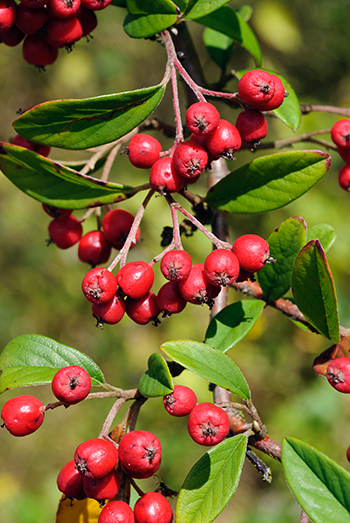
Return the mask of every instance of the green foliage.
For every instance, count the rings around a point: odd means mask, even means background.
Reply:
[[[233,47],[233,39],[219,32],[213,30],[207,27],[204,31],[203,36],[204,42],[207,48],[209,54],[212,59],[220,68],[224,70],[226,66],[232,55]]]
[[[168,367],[163,357],[157,353],[153,353],[148,360],[148,370],[141,376],[138,387],[141,394],[147,397],[154,397],[167,395],[173,391],[174,387],[171,375]]]
[[[315,239],[319,240],[323,248],[326,252],[331,248],[334,243],[336,239],[336,232],[333,227],[328,224],[318,224],[308,229],[307,234],[307,240],[308,242]]]

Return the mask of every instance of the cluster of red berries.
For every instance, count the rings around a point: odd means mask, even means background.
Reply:
[[[13,47],[23,42],[23,57],[27,63],[43,68],[55,62],[57,58],[59,49],[65,47],[70,51],[73,44],[85,36],[88,37],[97,25],[96,11],[106,8],[113,0],[21,0],[17,5],[14,0],[0,0],[0,41],[9,46]]]
[[[340,170],[338,174],[338,178],[339,186],[346,191],[350,191],[350,119],[344,119],[336,122],[333,126],[331,130],[331,136],[332,140],[337,147],[337,151],[341,158],[347,163]]]

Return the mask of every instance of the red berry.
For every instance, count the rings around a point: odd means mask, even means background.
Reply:
[[[81,39],[83,32],[82,26],[79,20],[76,16],[71,16],[73,17],[60,19],[58,18],[51,18],[47,25],[47,33],[50,43],[58,47],[63,46],[70,46],[77,41]]]
[[[87,9],[94,11],[102,10],[106,8],[113,0],[81,0],[82,5]]]
[[[239,81],[238,86],[238,92],[241,99],[246,103],[257,109],[260,104],[268,102],[273,96],[275,92],[275,84],[273,76],[265,71],[261,70],[252,70],[245,73]]]
[[[147,324],[152,321],[156,326],[159,322],[157,315],[161,312],[157,304],[157,298],[155,294],[150,291],[147,295],[140,299],[136,300],[132,299],[128,297],[126,301],[126,312],[129,317],[136,323],[142,325]]]
[[[131,477],[138,478],[147,478],[154,474],[159,467],[161,459],[161,445],[159,440],[153,433],[141,430],[134,430],[124,435],[119,444],[119,459],[123,468]]]
[[[214,286],[226,286],[230,285],[236,281],[240,271],[240,265],[237,257],[233,252],[226,249],[214,249],[207,257],[204,264],[204,274],[207,281]]]
[[[163,401],[165,408],[169,414],[175,417],[180,417],[188,415],[197,404],[197,399],[196,395],[193,390],[188,387],[180,385],[175,385],[173,392],[163,397]]]
[[[350,445],[347,450],[346,456],[347,454],[347,459],[350,463]]]
[[[350,164],[350,149],[343,147],[337,147],[337,151],[340,156],[346,163]]]
[[[177,281],[169,281],[161,287],[157,295],[157,304],[160,310],[167,315],[180,313],[185,307],[187,303],[180,293],[178,287]]]
[[[101,478],[91,477],[84,476],[83,480],[83,484],[85,493],[89,498],[95,499],[100,502],[104,501],[106,499],[111,499],[117,495],[119,490],[119,483],[118,476],[116,470],[113,470]]]
[[[178,173],[186,179],[186,180],[196,178],[203,172],[207,165],[208,161],[208,155],[205,149],[200,145],[189,140],[190,141],[181,142],[176,148],[173,157],[173,164]]]
[[[1,417],[3,420],[6,428],[12,435],[20,437],[33,433],[40,427],[44,419],[43,405],[36,397],[29,395],[21,395],[8,400],[3,407],[1,413]]]
[[[328,382],[338,391],[344,393],[350,393],[350,358],[346,357],[335,358],[327,367],[326,375]]]
[[[184,279],[189,275],[192,265],[192,261],[190,256],[187,252],[180,249],[172,250],[165,254],[161,261],[160,269],[165,278],[169,280],[176,280],[176,281]]]
[[[129,262],[120,269],[116,276],[116,280],[123,293],[132,299],[137,300],[143,298],[150,290],[154,281],[154,273],[152,268],[148,263],[141,261],[136,261],[134,262]]]
[[[114,209],[107,212],[102,221],[102,227],[104,236],[113,247],[120,250],[123,246],[132,226],[135,217],[129,212],[122,209]],[[140,228],[138,228],[135,241],[131,244],[131,248],[138,243],[140,238]]]
[[[115,445],[111,441],[100,438],[94,438],[96,439],[91,439],[84,442],[77,447],[74,458],[77,470],[86,477],[91,478],[102,478],[112,471],[116,465],[118,460],[118,451]]]
[[[0,33],[10,30],[15,21],[16,15],[16,3],[12,0],[0,0]]]
[[[8,46],[13,47],[17,46],[20,42],[24,39],[25,35],[22,31],[20,31],[16,25],[13,25],[9,30],[0,34],[0,42],[1,42]]]
[[[54,63],[58,56],[58,50],[49,44],[44,36],[40,34],[35,34],[26,36],[23,45],[22,51],[24,60],[28,63],[36,66],[40,68],[44,68],[45,66],[50,65]]]
[[[128,148],[128,153],[129,159],[132,165],[138,168],[145,169],[149,169],[159,158],[162,147],[159,141],[155,138],[149,135],[140,133],[133,136],[130,141]]]
[[[45,7],[40,8],[34,10],[25,6],[24,4],[20,4],[17,6],[16,17],[16,25],[23,33],[31,35],[35,34],[49,19],[49,15]]]
[[[350,165],[344,165],[340,170],[338,174],[338,182],[340,187],[346,191],[350,191]]]
[[[79,9],[76,14],[82,26],[83,32],[83,37],[86,36],[90,35],[97,26],[98,23],[97,18],[94,12],[80,5]]]
[[[157,492],[148,492],[137,500],[134,508],[135,520],[136,523],[172,523],[173,519],[173,513],[170,505],[166,498],[161,494]]]
[[[215,157],[222,157],[229,160],[232,160],[235,152],[236,152],[240,149],[242,141],[239,133],[235,126],[229,122],[221,119],[217,128],[208,136],[207,141],[207,147],[211,154]]]
[[[55,375],[52,382],[52,391],[55,397],[61,402],[67,405],[72,405],[78,403],[87,397],[91,389],[91,378],[87,371],[81,367],[76,365],[72,365],[60,369]]]
[[[85,296],[91,303],[108,303],[113,297],[117,290],[117,282],[115,276],[108,270],[102,267],[96,267],[98,268],[91,269],[85,276],[82,283],[82,289]]]
[[[75,460],[71,460],[63,467],[58,475],[57,480],[57,484],[58,488],[63,494],[69,498],[73,498],[75,499],[82,500],[87,497],[84,490],[83,485],[83,481],[84,477],[76,468]]]
[[[98,523],[135,523],[134,512],[126,502],[119,500],[115,501],[110,501],[102,510],[99,516]]]
[[[179,290],[185,300],[193,304],[202,304],[206,303],[210,305],[213,298],[215,298],[220,290],[219,288],[212,285],[206,280],[204,273],[204,264],[194,264],[187,278],[178,282]]]
[[[149,181],[152,189],[158,192],[163,195],[165,194],[177,192],[181,189],[186,182],[184,178],[177,172],[170,157],[163,157],[156,161],[151,167]]]
[[[43,209],[47,214],[53,218],[57,218],[70,215],[73,211],[72,209],[63,209],[59,208],[46,204],[42,204]]]
[[[209,134],[215,130],[219,123],[220,115],[218,111],[215,106],[209,103],[205,102],[198,102],[191,105],[188,109],[186,113],[186,124],[189,130],[196,135],[200,135],[205,136]]]
[[[26,148],[43,156],[47,157],[51,151],[51,147],[49,146],[44,145],[36,143],[26,139],[19,135],[16,135],[12,140],[12,144]],[[70,210],[69,214],[72,212]],[[45,205],[47,204],[42,204]],[[52,216],[55,217],[57,216]]]
[[[256,103],[254,107],[262,111],[270,111],[276,109],[281,106],[285,98],[288,94],[286,92],[282,82],[278,76],[271,74],[272,78],[274,79],[275,89],[274,95],[272,97],[269,101],[261,103]]]
[[[215,445],[221,442],[228,434],[230,428],[228,416],[225,411],[213,404],[204,402],[197,405],[193,408],[189,416],[188,423],[188,430],[191,437],[196,443],[207,446]]]
[[[35,9],[40,8],[44,6],[48,3],[48,0],[20,0],[23,4],[30,8],[34,8]]]
[[[111,245],[106,239],[103,233],[98,230],[97,230],[86,233],[80,240],[78,248],[78,256],[81,261],[88,263],[93,266],[99,265],[108,261],[111,251]]]
[[[93,316],[97,319],[97,323],[102,326],[104,323],[111,324],[115,324],[119,323],[125,314],[126,306],[124,299],[117,292],[112,299],[106,303],[93,304],[92,308],[92,312]]]
[[[350,149],[350,120],[348,119],[338,120],[332,127],[331,132],[331,138],[334,143],[339,147],[347,149]]]
[[[267,123],[263,114],[259,111],[252,109],[247,108],[242,112],[238,116],[236,122],[236,127],[241,135],[242,141],[252,145],[253,147],[257,146],[260,142],[260,140],[267,136],[268,128]]]
[[[260,271],[269,259],[269,245],[262,237],[252,234],[246,234],[237,238],[232,247],[232,251],[237,257],[241,268],[246,271],[252,273]]]
[[[68,18],[76,15],[81,3],[81,0],[49,0],[48,5],[48,12],[51,18]]]

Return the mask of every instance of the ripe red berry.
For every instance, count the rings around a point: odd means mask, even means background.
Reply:
[[[103,303],[93,304],[92,309],[92,314],[96,319],[98,324],[102,327],[104,323],[113,325],[119,323],[125,314],[126,306],[124,299],[117,292],[109,302]]]
[[[102,510],[99,516],[98,523],[135,523],[134,512],[126,502],[119,500],[115,501],[110,501]]]
[[[81,0],[49,0],[48,5],[48,12],[51,18],[68,18],[76,15],[81,3]]]
[[[58,218],[54,218],[50,223],[48,229],[50,238],[53,243],[55,243],[58,248],[63,249],[67,249],[71,247],[79,241],[82,235],[83,230],[81,222],[75,217],[70,215],[65,215]]]
[[[20,437],[33,433],[40,427],[44,419],[43,405],[36,397],[29,395],[21,395],[8,400],[3,407],[1,413],[1,417],[3,420],[6,428],[12,435]]]
[[[176,281],[184,279],[189,275],[192,265],[192,261],[190,255],[185,251],[180,249],[176,249],[168,252],[164,256],[161,261],[160,265],[160,269],[165,278],[169,280],[174,280]]]
[[[107,499],[111,499],[117,495],[119,490],[119,483],[118,476],[116,470],[113,470],[101,478],[91,477],[84,476],[83,480],[83,484],[85,493],[89,498],[95,499],[100,502],[102,502]]]
[[[186,113],[186,124],[189,130],[196,135],[200,135],[205,136],[209,134],[215,130],[219,123],[220,115],[218,111],[215,106],[209,103],[205,102],[198,102],[191,105],[188,109]]]
[[[69,18],[51,18],[47,25],[47,34],[49,42],[53,45],[58,47],[63,46],[67,46],[68,48],[77,41],[80,40],[83,35],[83,31],[82,26],[79,20],[76,16],[73,16]]]
[[[79,9],[76,14],[82,26],[83,32],[83,37],[86,36],[90,35],[97,26],[98,22],[96,14],[92,11],[80,5]]]
[[[60,369],[55,375],[52,382],[52,391],[55,397],[61,402],[67,405],[72,405],[78,403],[87,397],[91,389],[91,378],[87,371],[81,367],[76,365],[72,365]]]
[[[122,248],[133,224],[134,216],[128,211],[121,209],[114,209],[107,212],[102,221],[102,227],[104,236],[112,246],[119,250]],[[140,238],[140,228],[137,229],[135,242],[131,244],[131,248],[138,243]]]
[[[349,462],[350,464],[350,445],[347,450],[346,456],[347,454],[347,459]]]
[[[188,431],[192,439],[197,443],[206,446],[211,446],[220,443],[227,435],[230,428],[228,416],[225,411],[213,404],[205,402],[197,405],[193,408],[189,416],[188,423]]]
[[[239,81],[238,86],[238,92],[241,99],[246,103],[257,109],[259,105],[268,102],[273,96],[275,92],[275,84],[273,76],[265,71],[261,70],[252,70],[246,72]]]
[[[254,107],[262,111],[270,111],[276,109],[281,106],[285,98],[288,94],[286,92],[282,82],[278,76],[271,74],[272,78],[274,79],[275,89],[274,95],[272,97],[269,101],[261,103],[256,103]]]
[[[123,266],[118,272],[116,276],[116,280],[123,293],[132,299],[137,300],[143,298],[150,290],[154,281],[154,273],[152,268],[148,263],[141,261],[137,261],[133,262],[130,262]]]
[[[225,120],[221,119],[216,129],[208,137],[206,142],[209,151],[215,158],[222,157],[229,160],[233,159],[235,153],[240,149],[242,141],[240,134],[234,125]]]
[[[232,252],[237,256],[241,269],[251,273],[260,271],[269,260],[269,245],[262,237],[252,234],[246,234],[237,238],[232,247]]]
[[[32,35],[27,35],[23,43],[22,52],[24,60],[31,65],[34,65],[40,68],[44,68],[45,66],[50,65],[54,63],[58,56],[58,49],[57,49],[49,44],[44,36],[40,34],[36,34]]]
[[[113,0],[81,0],[82,5],[87,9],[94,11],[102,10],[106,8]]]
[[[42,28],[45,23],[49,20],[49,16],[46,8],[42,7],[34,10],[26,6],[22,2],[17,6],[16,15],[16,25],[22,32],[26,34],[31,35],[35,34],[38,30]]]
[[[26,139],[19,135],[16,135],[11,141],[13,145],[21,146],[39,154],[46,157],[48,156],[51,150],[51,147],[49,146],[44,145],[36,143]],[[51,215],[53,217],[57,217],[52,215]],[[71,213],[72,211],[68,212]],[[45,205],[47,204],[42,204]]]
[[[337,146],[337,151],[341,158],[348,164],[350,164],[350,150],[349,148],[341,147]]]
[[[112,246],[107,240],[102,232],[97,230],[86,233],[80,240],[78,248],[78,256],[81,261],[88,263],[93,266],[99,265],[107,262],[110,256]]]
[[[178,192],[183,186],[186,182],[184,178],[177,172],[170,157],[163,157],[156,161],[151,167],[149,181],[152,189],[158,192],[162,195],[170,193]]]
[[[331,133],[331,138],[334,143],[339,147],[347,149],[350,149],[350,119],[343,119],[338,121],[332,126]]]
[[[167,315],[180,313],[185,307],[187,303],[180,293],[178,287],[177,281],[169,281],[161,287],[157,295],[157,304],[160,310]]]
[[[13,25],[9,30],[0,34],[0,42],[1,42],[8,46],[13,47],[17,46],[20,42],[24,39],[25,35],[22,31],[20,31],[16,25]]]
[[[203,172],[207,165],[208,161],[208,155],[204,147],[190,140],[180,143],[176,148],[173,157],[173,164],[178,173],[186,179],[186,180],[196,178]]]
[[[57,480],[57,485],[59,490],[66,496],[73,499],[82,500],[87,497],[84,490],[83,486],[83,482],[84,476],[76,469],[76,465],[74,459],[65,464],[58,475]]]
[[[267,123],[263,114],[259,111],[252,109],[247,108],[242,112],[238,116],[236,122],[236,127],[241,135],[242,141],[247,143],[251,145],[253,148],[260,144],[260,140],[267,136],[268,128]]]
[[[141,479],[149,477],[154,474],[160,465],[161,459],[161,445],[159,439],[151,432],[140,430],[135,430],[126,434],[121,438],[119,445],[119,460],[124,470],[132,477]]]
[[[204,274],[207,281],[214,286],[226,286],[230,285],[236,281],[240,271],[240,265],[237,257],[233,252],[226,249],[214,249],[207,257],[204,264]]]
[[[173,519],[173,513],[170,505],[166,498],[161,494],[157,492],[146,492],[135,504],[134,510],[135,518],[135,523],[172,523]]]
[[[111,441],[100,438],[95,438],[84,442],[77,447],[74,458],[77,469],[80,473],[89,478],[102,478],[112,471],[116,465],[118,460],[118,451],[115,445]]]
[[[152,136],[145,134],[140,133],[133,136],[130,141],[128,148],[128,153],[129,159],[132,165],[138,168],[145,169],[151,168],[154,163],[159,159],[162,148],[161,144],[157,139]]]
[[[346,357],[335,358],[327,367],[326,375],[328,382],[338,391],[344,393],[350,393],[350,358]]]
[[[163,401],[165,408],[169,414],[175,417],[180,417],[188,415],[197,404],[197,399],[196,395],[193,390],[188,387],[181,385],[175,385],[174,390],[169,394],[163,397]]]
[[[15,21],[16,15],[16,3],[12,0],[0,0],[0,33],[10,30]]]
[[[102,267],[96,267],[98,268],[91,269],[85,276],[82,283],[82,289],[85,296],[91,303],[108,303],[113,297],[117,290],[117,282],[115,276],[108,270]]]
[[[346,191],[350,191],[350,165],[344,165],[340,170],[338,174],[338,182],[340,187]]]
[[[48,0],[21,0],[21,4],[22,3],[28,7],[31,8],[35,9],[40,8],[44,6],[48,3]]]
[[[206,280],[204,273],[204,264],[194,264],[187,278],[178,282],[179,290],[185,300],[193,304],[202,304],[206,303],[211,305],[211,300],[215,298],[220,290],[219,288],[212,285]]]
[[[136,300],[132,299],[128,297],[126,301],[126,312],[129,317],[136,323],[142,325],[147,324],[152,321],[156,326],[159,322],[157,317],[161,311],[160,310],[157,304],[157,297],[151,290],[147,295],[140,299]]]

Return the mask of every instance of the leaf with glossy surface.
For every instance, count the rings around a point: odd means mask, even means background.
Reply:
[[[315,239],[319,240],[326,253],[331,247],[336,239],[336,232],[333,227],[327,224],[319,224],[309,228],[307,235],[307,242]]]
[[[196,374],[213,383],[229,390],[238,396],[244,399],[250,399],[250,393],[249,388],[242,373],[230,358],[220,351],[206,344],[189,340],[168,341],[161,345],[160,349],[171,358]]]
[[[42,385],[51,382],[58,369],[71,365],[78,365],[82,367],[89,373],[93,385],[100,385],[104,383],[104,376],[99,368],[91,358],[77,350],[68,346],[59,343],[52,339],[38,335],[22,335],[10,341],[4,349],[0,357],[0,393],[14,388],[37,385]]]
[[[212,523],[227,505],[238,486],[245,458],[247,439],[245,435],[237,435],[222,442],[205,453],[189,472],[179,493],[176,509],[176,522],[181,523]]]
[[[105,95],[92,98],[72,100],[62,100],[46,102],[36,106],[24,113],[14,121],[13,125],[16,131],[25,138],[43,144],[68,149],[79,150],[97,146],[112,142],[122,137],[143,122],[154,110],[160,102],[165,90],[165,85],[157,85],[149,88],[109,95]]]
[[[253,327],[260,316],[265,303],[260,300],[244,300],[233,303],[227,306],[214,316],[209,325],[205,337],[205,343],[223,352],[227,352],[247,335]]]
[[[232,38],[226,36],[220,33],[209,28],[205,28],[203,35],[203,39],[206,46],[209,54],[212,59],[220,68],[224,70],[226,66],[232,55],[233,47],[233,42]]]
[[[174,25],[177,20],[178,16],[177,14],[158,14],[136,15],[128,14],[124,20],[123,27],[127,35],[132,38],[148,38]]]
[[[134,188],[100,180],[87,175],[83,175],[56,162],[50,160],[27,149],[2,142],[0,142],[0,168],[6,177],[21,190],[29,196],[43,203],[61,208],[78,209],[119,202],[131,197],[138,192]]]
[[[197,19],[208,15],[213,12],[219,9],[231,0],[213,0],[209,2],[206,0],[196,0],[191,2],[190,2],[186,9],[184,18],[187,20],[197,20]]]
[[[282,445],[282,463],[287,482],[298,502],[309,517],[315,523],[350,523],[350,474],[331,459],[319,451],[303,442],[293,438],[286,438]]]
[[[258,279],[265,296],[273,302],[283,296],[289,289],[291,285],[293,266],[300,249],[305,245],[306,239],[307,229],[305,221],[300,217],[291,217],[283,222],[269,237],[267,240],[270,250],[270,256],[277,261],[271,263],[267,263],[258,274]]]
[[[177,6],[170,0],[127,0],[126,5],[129,13],[138,15],[141,14],[177,14]]]
[[[262,213],[283,207],[301,196],[314,186],[326,174],[331,162],[330,155],[322,151],[313,151],[305,150],[279,153],[258,158],[236,170],[230,173],[207,192],[206,199],[210,206],[220,210],[235,213]]]
[[[324,251],[318,239],[308,242],[303,248],[298,255],[294,265],[292,276],[292,287],[295,303],[306,318],[320,333],[331,340],[335,343],[339,343],[339,322],[336,293],[332,276]]]
[[[138,388],[142,396],[151,397],[163,396],[171,393],[174,388],[172,377],[165,360],[159,353],[153,353],[148,360],[148,370],[140,377]]]

